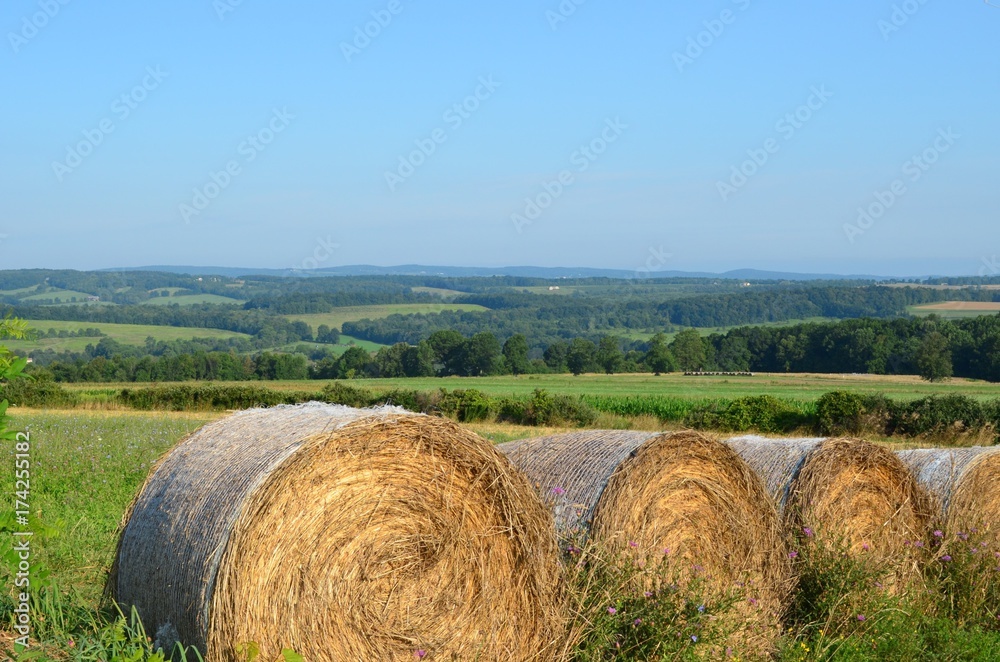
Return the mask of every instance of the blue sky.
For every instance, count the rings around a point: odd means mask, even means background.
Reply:
[[[837,3],[768,3],[752,0],[675,3],[589,0],[481,2],[382,0],[358,2],[198,0],[88,3],[77,0],[11,0],[1,12],[0,78],[4,124],[0,137],[0,267],[97,268],[157,264],[286,267],[416,263],[473,266],[521,265],[724,270],[739,267],[890,275],[998,273],[1000,189],[996,179],[1000,140],[999,8],[978,0],[847,0]]]

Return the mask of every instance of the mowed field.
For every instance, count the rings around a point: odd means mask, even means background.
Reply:
[[[146,337],[152,337],[158,340],[188,340],[194,338],[232,338],[236,337],[251,338],[245,334],[217,329],[105,323],[101,322],[85,322],[42,320],[28,320],[29,326],[35,330],[45,332],[50,329],[70,331],[78,331],[89,328],[96,328],[114,340],[131,345],[144,345]],[[102,339],[99,337],[78,337],[74,338],[48,338],[26,341],[5,340],[4,344],[15,353],[24,354],[37,349],[50,349],[56,351],[67,351],[82,352],[90,343],[95,345]]]
[[[370,379],[349,380],[349,385],[376,390],[405,389],[427,391],[439,389],[476,389],[494,395],[527,395],[537,388],[553,393],[601,396],[658,395],[697,400],[766,394],[810,403],[826,392],[840,390],[863,393],[881,393],[896,399],[908,400],[935,394],[959,394],[984,400],[1000,397],[1000,385],[976,380],[954,379],[940,383],[931,383],[912,376],[788,374],[756,374],[751,377],[691,376],[675,373],[658,376],[646,373],[615,375],[591,374],[576,376],[566,374],[481,377]],[[293,381],[247,382],[277,390],[300,391],[319,390],[327,382],[319,380]],[[135,384],[93,384],[65,384],[66,388],[78,391],[100,393],[112,389],[142,387]]]
[[[396,314],[423,314],[447,311],[483,311],[488,310],[482,306],[470,304],[429,303],[427,304],[398,304],[346,307],[337,308],[327,313],[292,315],[285,316],[290,320],[307,322],[315,331],[319,325],[326,325],[332,328],[340,329],[344,322],[358,321],[364,319],[380,319]]]
[[[192,305],[208,303],[211,304],[217,304],[242,305],[245,301],[213,294],[193,294],[191,295],[184,295],[164,297],[165,296],[153,297],[143,302],[142,305]]]
[[[951,301],[908,307],[910,314],[919,315],[926,315],[935,314],[946,319],[955,319],[975,317],[1000,313],[1000,302]]]

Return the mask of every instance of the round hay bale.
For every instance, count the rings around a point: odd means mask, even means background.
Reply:
[[[1000,534],[1000,447],[972,447],[968,448],[926,449],[898,451],[897,456],[912,470],[920,484],[932,495],[937,511],[937,520],[946,530],[957,533],[976,529],[995,538]]]
[[[697,432],[666,433],[621,431],[583,431],[502,444],[498,447],[524,472],[554,509],[556,523],[566,535],[580,529],[610,548],[665,560],[677,573],[701,573],[714,587],[726,590],[737,586],[746,592],[749,599],[740,602],[737,610],[742,629],[737,637],[759,649],[769,648],[779,631],[779,622],[788,594],[790,569],[778,515],[761,481],[738,455],[723,444]]]
[[[241,660],[236,647],[251,641],[260,646],[260,659],[276,659],[283,648],[291,648],[308,660],[396,660],[412,658],[418,649],[437,659],[552,660],[563,635],[558,545],[550,516],[526,480],[490,443],[448,421],[388,407],[369,411],[312,403],[244,411],[203,427],[179,443],[157,464],[126,516],[108,592],[122,605],[135,605],[149,632],[169,646],[172,639],[195,646],[212,661]]]
[[[824,538],[842,541],[852,554],[896,563],[903,574],[910,572],[911,566],[903,554],[904,543],[923,533],[931,516],[929,499],[902,461],[886,448],[860,439],[832,438],[776,439],[753,436],[731,438],[726,442],[762,477],[783,514],[787,529],[792,535],[801,535],[805,527],[824,534]]]

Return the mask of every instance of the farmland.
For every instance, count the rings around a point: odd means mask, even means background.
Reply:
[[[33,647],[47,659],[61,659],[69,647],[93,649],[123,636],[121,627],[97,615],[105,579],[114,557],[117,526],[126,507],[138,490],[154,462],[186,434],[221,415],[217,413],[156,413],[89,411],[62,412],[21,409],[13,413],[12,428],[30,430],[32,442],[32,478],[34,573],[51,573],[45,599],[36,603],[34,631],[41,641]],[[830,619],[822,628],[789,613],[790,625],[773,659],[779,662],[796,662],[814,659],[859,660],[912,659],[987,660],[1000,644],[997,634],[967,623],[970,619],[945,617],[928,599],[906,596],[888,598],[863,586],[864,582],[840,582],[831,576],[828,590],[839,592],[829,612],[819,610],[814,617]],[[489,423],[466,425],[495,442],[557,432],[561,428],[527,428]],[[0,465],[0,485],[13,486],[12,463]],[[804,572],[823,572],[823,566],[802,566]],[[0,650],[9,645],[0,631]]]
[[[430,314],[445,311],[478,312],[486,310],[483,306],[472,304],[430,303],[426,304],[400,304],[339,307],[328,313],[292,315],[286,316],[293,321],[302,321],[315,328],[321,325],[326,325],[332,328],[340,329],[343,323],[359,321],[365,319],[377,320],[393,315]]]
[[[245,334],[215,329],[123,324],[78,322],[52,320],[28,321],[34,329],[47,332],[51,329],[57,331],[78,332],[88,328],[96,328],[108,337],[126,344],[141,346],[149,336],[157,340],[188,340],[194,338],[212,338],[216,339],[239,338],[250,338]],[[55,337],[21,341],[8,341],[4,343],[15,353],[27,354],[36,349],[81,352],[89,345],[97,344],[99,337],[81,337],[63,338]]]
[[[167,297],[163,296],[151,298],[142,303],[144,305],[192,305],[205,304],[232,305],[242,305],[244,301],[214,294],[193,294],[191,295],[174,295]]]
[[[915,315],[927,315],[934,314],[944,319],[962,319],[993,314],[1000,312],[1000,302],[960,301],[948,301],[944,302],[910,307],[910,312]]]
[[[1000,397],[1000,385],[974,380],[954,379],[947,382],[931,383],[912,376],[791,374],[756,374],[752,377],[694,376],[673,373],[657,376],[646,374],[605,375],[601,374],[567,375],[535,375],[480,377],[365,379],[349,380],[350,385],[381,391],[403,388],[421,391],[433,391],[439,389],[476,389],[491,395],[527,396],[539,388],[555,394],[599,396],[666,396],[689,400],[733,398],[749,395],[767,395],[804,402],[813,402],[822,394],[837,390],[861,393],[880,393],[895,399],[909,400],[930,395],[960,394],[984,400]],[[317,389],[316,380],[245,382],[279,391],[307,391]],[[66,384],[70,390],[81,393],[100,392],[135,386],[127,383],[85,384]]]

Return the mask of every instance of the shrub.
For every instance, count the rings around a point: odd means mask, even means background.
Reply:
[[[442,388],[440,400],[438,404],[441,412],[461,422],[473,422],[485,420],[491,417],[495,409],[495,404],[487,395],[475,389],[462,390],[458,389],[449,393]]]
[[[349,385],[339,381],[335,381],[326,385],[321,391],[320,398],[324,402],[354,407],[364,407],[369,405],[372,401],[373,397],[371,393],[363,389]]]
[[[961,395],[930,396],[899,405],[893,417],[890,433],[898,435],[914,437],[921,436],[940,436],[953,437],[980,431],[986,421],[984,408],[977,400]]]
[[[816,429],[819,434],[828,436],[873,434],[887,435],[894,404],[882,394],[863,394],[840,391],[835,391],[821,395],[816,404]]]
[[[719,427],[725,431],[741,431],[756,430],[762,432],[786,432],[802,427],[808,423],[807,417],[790,403],[769,395],[740,397],[732,401],[718,416]]]
[[[79,397],[74,393],[69,391],[50,380],[21,378],[0,385],[0,401],[6,399],[11,405],[29,407],[71,407],[79,403]]]

